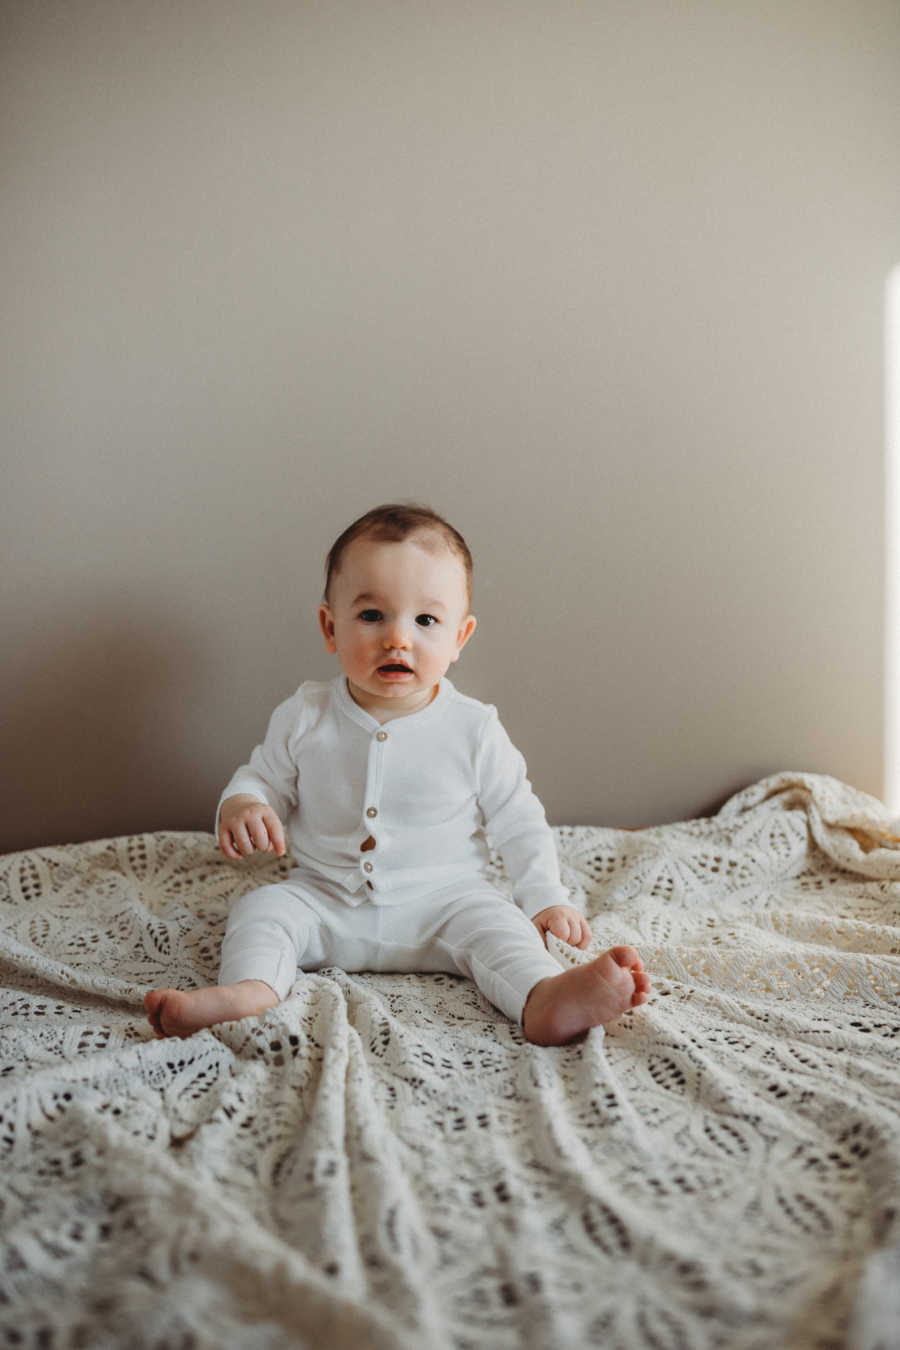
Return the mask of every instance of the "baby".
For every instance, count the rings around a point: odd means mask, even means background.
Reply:
[[[526,776],[525,761],[506,736],[494,708],[459,693],[445,675],[475,631],[476,619],[470,612],[472,559],[463,537],[436,513],[425,507],[383,506],[369,512],[347,528],[328,553],[319,621],[327,650],[337,656],[342,673],[330,682],[308,682],[273,712],[265,739],[228,783],[218,806],[216,831],[223,854],[236,862],[258,850],[284,856],[290,843],[294,864],[287,879],[252,890],[232,906],[224,939],[218,985],[190,991],[155,989],[144,1000],[157,1035],[186,1036],[213,1024],[261,1014],[286,997],[299,972],[336,966],[348,971],[450,972],[465,975],[536,1044],[561,1045],[647,1001],[651,982],[635,949],[620,945],[589,961],[563,970],[544,945],[547,932],[583,950],[592,932],[561,883],[553,835]],[[490,882],[488,839],[499,849],[512,885],[514,904]]]

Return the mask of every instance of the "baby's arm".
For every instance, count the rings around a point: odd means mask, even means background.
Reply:
[[[287,851],[282,821],[288,820],[298,797],[297,767],[292,750],[294,738],[303,723],[303,685],[293,696],[279,705],[272,714],[264,741],[252,751],[249,762],[236,770],[223,791],[217,811],[214,832],[225,855],[233,861],[251,855],[255,850],[275,852],[280,857]]]
[[[513,886],[513,898],[526,915],[532,919],[545,941],[547,930],[574,946],[587,947],[592,936],[587,922],[577,909],[569,903],[569,891],[561,881],[555,842],[542,805],[533,792],[527,777],[525,761],[512,744],[493,709],[481,733],[478,762],[478,795],[489,839],[499,850]]]
[[[236,794],[226,798],[220,807],[218,823],[218,839],[220,847],[227,857],[233,860],[239,860],[257,850],[264,852],[274,851],[279,857],[287,853],[283,827],[280,819],[271,806],[248,794]]]

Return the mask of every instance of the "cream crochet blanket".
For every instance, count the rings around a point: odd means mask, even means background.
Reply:
[[[895,1350],[900,1344],[900,843],[881,804],[827,777],[781,773],[739,794],[714,818],[635,832],[569,827],[556,831],[565,880],[586,903],[598,950],[619,942],[638,946],[656,984],[650,1004],[565,1049],[535,1048],[463,978],[342,974],[339,969],[300,978],[288,1000],[262,1019],[226,1025],[184,1041],[154,1040],[141,1011],[144,990],[160,983],[187,986],[214,981],[228,902],[285,865],[230,866],[207,834],[161,833],[30,851],[0,859],[0,958],[2,962],[0,1343],[27,1347],[150,1350],[281,1350],[288,1347],[461,1350],[585,1348],[683,1350]]]

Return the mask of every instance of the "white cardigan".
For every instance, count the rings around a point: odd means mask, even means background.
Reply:
[[[237,769],[219,800],[243,792],[269,804],[281,819],[296,864],[343,886],[348,904],[392,904],[458,883],[482,884],[487,875],[488,841],[501,852],[516,902],[529,918],[551,905],[570,903],[568,891],[561,883],[555,843],[542,806],[530,788],[524,760],[500,725],[496,708],[459,693],[448,679],[442,678],[436,697],[422,710],[381,724],[353,701],[343,674],[328,682],[306,682],[273,712],[264,742],[253,750],[248,764]],[[360,850],[370,836],[376,843]]]

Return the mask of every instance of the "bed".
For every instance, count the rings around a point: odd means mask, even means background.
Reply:
[[[650,1003],[563,1049],[535,1048],[464,979],[448,975],[347,975],[336,969],[300,977],[288,999],[262,1018],[230,1023],[182,1041],[155,1039],[141,1008],[148,987],[213,982],[229,901],[289,866],[286,859],[229,864],[206,833],[164,832],[31,850],[0,858],[0,955],[2,959],[0,1344],[56,1350],[326,1347],[416,1350],[585,1347],[684,1350],[897,1350],[900,1336],[900,838],[879,802],[827,776],[781,773],[746,788],[713,817],[633,832],[583,826],[555,830],[565,881],[588,908],[595,946],[584,955],[551,942],[563,963],[622,942],[638,947],[655,981]]]

